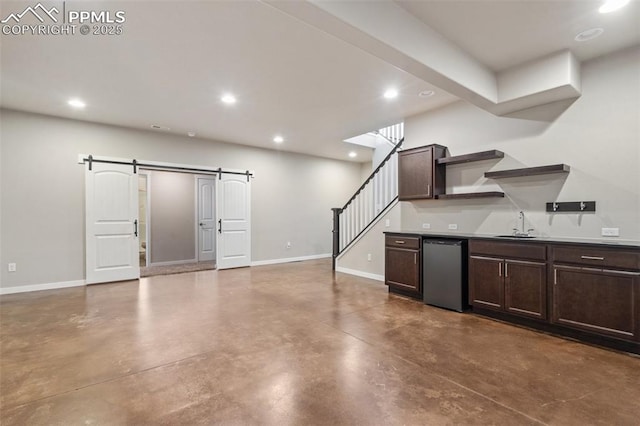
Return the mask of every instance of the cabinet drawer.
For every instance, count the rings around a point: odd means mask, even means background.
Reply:
[[[552,246],[552,258],[554,262],[578,264],[598,267],[640,270],[640,253],[614,249],[598,248],[586,248],[574,246]]]
[[[528,243],[512,243],[498,242],[486,240],[471,240],[469,243],[469,252],[473,254],[487,255],[511,258],[519,258],[535,260],[546,260],[546,247],[544,244]]]
[[[385,242],[386,246],[395,247],[399,247],[411,249],[420,249],[420,237],[411,237],[401,236],[387,235]]]

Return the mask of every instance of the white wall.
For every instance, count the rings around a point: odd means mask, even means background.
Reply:
[[[456,103],[431,113],[411,117],[405,121],[406,148],[433,142],[447,146],[452,156],[497,148],[505,153],[505,159],[447,167],[447,192],[498,190],[505,192],[505,199],[429,201],[402,204],[402,227],[408,229],[420,228],[422,222],[431,222],[433,231],[445,231],[449,223],[458,223],[460,232],[495,233],[509,233],[517,223],[517,212],[523,209],[528,219],[527,227],[534,228],[538,234],[556,237],[601,238],[601,227],[620,227],[620,239],[640,240],[640,49],[636,48],[583,64],[583,95],[553,121],[543,121],[498,117],[462,102]],[[483,177],[484,171],[555,164],[566,163],[572,168],[570,174],[488,180]],[[597,208],[596,214],[550,214],[545,211],[546,201],[585,201],[596,200]]]
[[[252,183],[252,256],[254,261],[308,256],[331,253],[332,207],[342,206],[361,183],[359,164],[178,136],[150,131],[142,131],[0,109],[1,195],[0,284],[2,288],[82,280],[84,276],[84,168],[76,162],[79,153],[216,167],[254,170],[256,175]],[[17,262],[17,272],[7,273],[8,262]],[[286,249],[286,241],[292,242],[292,248]]]
[[[581,64],[583,95],[556,117],[557,105],[520,114],[521,118],[498,117],[462,101],[405,120],[405,148],[435,143],[447,146],[452,156],[493,149],[503,150],[506,158],[451,166],[447,167],[447,192],[504,191],[505,199],[441,200],[401,202],[401,229],[406,230],[420,230],[423,223],[430,223],[432,232],[448,231],[448,224],[457,223],[461,233],[509,234],[517,224],[518,211],[523,210],[527,218],[527,228],[535,228],[536,234],[555,237],[601,238],[601,227],[619,227],[621,239],[640,241],[640,48],[636,47]],[[554,164],[565,163],[571,166],[571,174],[489,180],[483,177],[485,171]],[[344,256],[344,266],[370,273],[380,273],[383,261],[375,265],[362,261],[362,255],[379,249],[382,238],[366,238],[353,248],[354,256]],[[553,201],[587,201],[596,200],[597,210],[595,214],[550,214],[545,212],[545,203]]]

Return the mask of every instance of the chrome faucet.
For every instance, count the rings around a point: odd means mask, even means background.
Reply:
[[[534,231],[534,228],[530,228],[525,231],[525,216],[523,211],[519,211],[519,218],[521,221],[521,230],[518,230],[518,228],[513,228],[514,233],[513,235],[517,237],[529,237],[531,231]]]

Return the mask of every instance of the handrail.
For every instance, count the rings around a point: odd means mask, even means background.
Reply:
[[[342,208],[342,210],[346,209],[349,205],[358,195],[366,186],[369,182],[377,173],[399,149],[402,145],[404,141],[404,136],[398,143],[382,161],[378,166],[369,176]]]

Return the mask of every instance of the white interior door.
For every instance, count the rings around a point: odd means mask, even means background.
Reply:
[[[211,261],[215,260],[215,209],[214,205],[215,201],[215,178],[205,178],[197,177],[198,204],[198,216],[197,220],[198,228],[198,261]]]
[[[86,283],[88,284],[135,279],[139,279],[138,226],[138,175],[133,173],[133,166],[92,162],[92,171],[87,163],[85,175],[86,197]]]
[[[250,181],[246,176],[223,173],[218,181],[216,206],[218,222],[217,247],[217,268],[222,269],[249,266],[251,261],[251,234]]]

